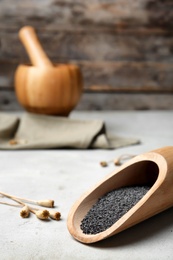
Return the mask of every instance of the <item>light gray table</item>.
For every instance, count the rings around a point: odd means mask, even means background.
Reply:
[[[102,119],[106,122],[108,131],[123,137],[133,137],[141,139],[141,144],[117,149],[118,150],[55,150],[21,151],[0,151],[0,189],[5,192],[35,199],[47,198],[51,198],[55,200],[56,207],[62,214],[62,220],[58,222],[54,221],[45,222],[37,220],[34,215],[27,219],[22,219],[19,215],[19,209],[2,205],[0,205],[0,260],[18,260],[23,259],[27,260],[62,259],[68,260],[95,259],[129,259],[138,260],[143,259],[147,260],[152,259],[173,259],[173,208],[166,211],[117,235],[108,239],[92,245],[85,245],[74,240],[69,233],[66,226],[67,215],[74,202],[87,190],[107,174],[112,172],[116,167],[112,164],[106,168],[100,167],[99,162],[102,160],[110,160],[124,153],[140,154],[163,146],[173,145],[173,111],[146,111],[136,112],[129,111],[95,112],[72,112],[71,118]]]

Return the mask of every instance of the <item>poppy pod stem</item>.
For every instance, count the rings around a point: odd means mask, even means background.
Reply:
[[[18,204],[14,204],[0,201],[0,205],[1,204],[9,206],[20,207],[23,205]]]
[[[18,197],[5,193],[0,191],[0,194],[4,196],[14,200],[18,202],[19,204],[19,200],[20,201],[22,205],[22,201],[25,202],[31,203],[34,204],[41,206],[52,208],[54,207],[54,200],[49,199],[47,200],[33,200],[25,198]]]
[[[0,191],[0,194],[8,198],[13,200],[22,205],[25,206],[25,203],[24,203],[17,198],[12,196],[12,195],[5,193]]]

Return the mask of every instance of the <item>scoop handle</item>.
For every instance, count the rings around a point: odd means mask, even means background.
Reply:
[[[19,32],[19,37],[25,48],[31,61],[32,65],[39,67],[53,67],[53,65],[44,51],[41,45],[37,36],[34,28],[30,26],[25,26],[21,28]]]

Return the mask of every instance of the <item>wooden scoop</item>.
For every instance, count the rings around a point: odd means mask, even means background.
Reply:
[[[75,65],[69,64],[53,64],[49,59],[42,47],[33,28],[29,26],[24,26],[19,32],[19,36],[29,56],[33,66],[25,65],[19,65],[15,73],[15,87],[16,93],[18,100],[23,107],[28,111],[37,113],[67,116],[75,107],[79,101],[82,91],[82,76],[79,67]]]
[[[69,213],[67,224],[69,232],[77,240],[84,243],[93,243],[114,235],[148,218],[173,206],[173,147],[165,147],[160,149],[137,156],[126,163],[106,177],[93,188],[84,194],[74,205]],[[97,200],[108,192],[121,187],[130,186],[134,186],[137,185],[150,185],[151,187],[141,200],[134,206],[115,223],[111,227],[104,231],[93,235],[83,233],[80,227],[81,222],[91,208],[96,202]]]

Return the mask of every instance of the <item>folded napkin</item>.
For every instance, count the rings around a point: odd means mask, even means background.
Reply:
[[[76,148],[81,149],[96,148],[105,149],[116,148],[120,147],[134,144],[139,143],[139,140],[131,138],[113,137],[109,137],[106,133],[106,129],[105,125],[103,121],[95,120],[90,121],[84,120],[77,120],[69,118],[51,116],[31,114],[32,113],[24,113],[21,117],[13,114],[0,113],[0,149],[35,149],[58,148]]]

